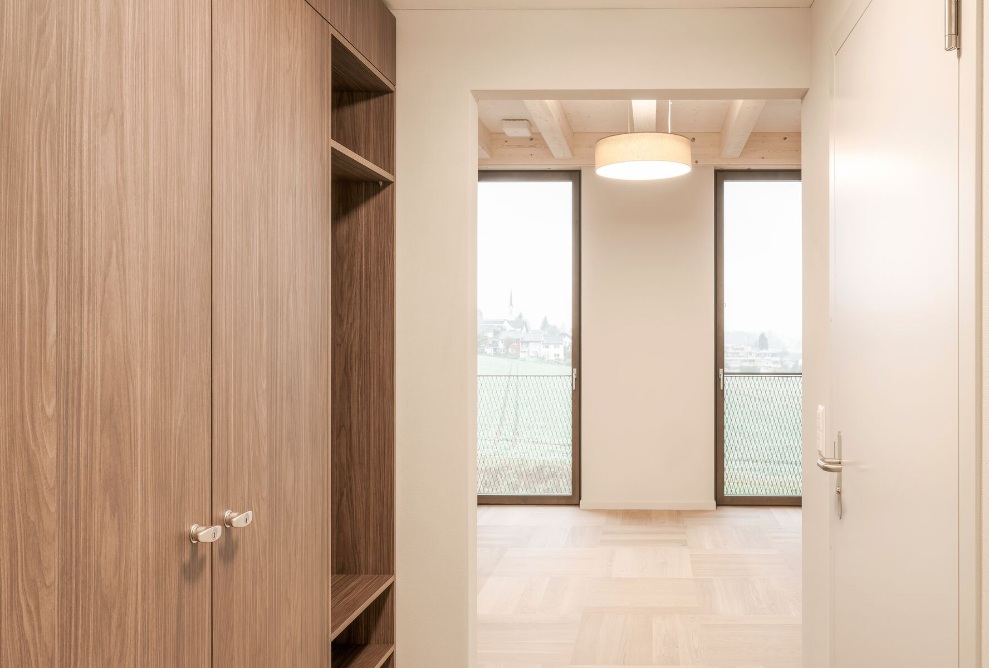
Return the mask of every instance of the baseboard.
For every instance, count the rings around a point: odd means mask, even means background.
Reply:
[[[582,500],[579,507],[583,510],[693,510],[700,511],[716,509],[716,504],[713,500],[709,502],[705,501],[699,502],[598,502]]]

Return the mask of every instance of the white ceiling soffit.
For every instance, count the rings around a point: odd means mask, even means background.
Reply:
[[[682,9],[719,8],[808,8],[813,4],[813,0],[385,0],[385,4],[392,10],[513,10],[518,9],[541,10],[590,9]]]

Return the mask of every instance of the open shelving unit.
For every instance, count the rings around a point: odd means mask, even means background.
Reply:
[[[394,654],[394,645],[339,645],[335,647],[332,664],[333,668],[381,668]]]
[[[331,145],[333,179],[362,182],[394,183],[394,176],[377,165],[367,160],[348,148],[332,140]]]
[[[395,456],[394,422],[395,326],[395,111],[394,86],[344,39],[335,34],[332,51],[331,153],[332,297],[332,449],[331,453],[332,543],[331,632],[333,668],[394,668]]]
[[[331,633],[331,640],[335,638],[382,594],[394,581],[394,576],[334,575],[332,582],[333,597],[331,615],[333,626]]]

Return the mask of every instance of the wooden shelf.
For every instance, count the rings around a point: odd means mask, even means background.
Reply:
[[[331,140],[332,160],[332,179],[337,180],[367,182],[375,182],[394,183],[395,179],[393,175],[334,140]]]
[[[386,575],[333,575],[332,581],[331,624],[331,640],[335,638],[394,582],[394,576]]]
[[[394,645],[390,644],[356,645],[344,644],[333,644],[332,668],[381,668],[394,651]]]
[[[334,91],[357,91],[387,93],[395,91],[395,85],[351,45],[349,41],[334,30],[331,61],[332,65],[332,87]]]

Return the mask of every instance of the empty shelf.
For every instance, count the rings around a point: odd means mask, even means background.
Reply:
[[[380,668],[394,652],[394,645],[388,644],[360,645],[335,644],[333,647],[332,668]]]
[[[394,582],[394,576],[388,575],[333,575],[332,580],[331,625],[331,640],[335,638]]]
[[[375,182],[393,183],[395,179],[393,175],[349,149],[335,141],[331,141],[332,153],[332,179],[339,180]]]
[[[386,93],[395,91],[395,85],[388,79],[343,37],[334,31],[334,35],[332,51],[332,81],[334,90],[362,91]]]

